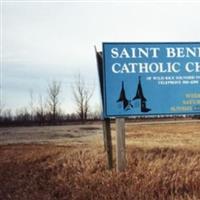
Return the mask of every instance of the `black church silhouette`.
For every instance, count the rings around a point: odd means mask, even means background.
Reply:
[[[138,84],[136,94],[134,98],[133,99],[133,100],[140,99],[141,101],[141,112],[148,112],[152,109],[147,108],[146,106],[146,102],[147,100],[144,96],[142,87],[141,82],[141,77],[139,76]]]
[[[122,80],[122,84],[120,94],[118,99],[117,102],[122,102],[123,106],[124,109],[127,110],[131,109],[131,107],[133,107],[131,103],[130,104],[130,99],[129,101],[126,97],[124,86],[124,82]]]
[[[146,102],[147,100],[144,95],[143,92],[141,81],[141,77],[139,76],[138,84],[136,94],[134,98],[132,99],[133,101],[138,100],[140,100],[140,106],[141,112],[148,112],[152,110],[146,107]],[[127,99],[124,87],[124,81],[122,81],[122,84],[120,94],[118,99],[117,102],[122,102],[123,106],[123,109],[125,110],[129,110],[134,107],[133,106],[131,103],[131,100],[129,100]]]

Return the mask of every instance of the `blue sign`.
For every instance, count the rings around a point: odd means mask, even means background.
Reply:
[[[200,43],[189,42],[187,43],[103,43],[103,74],[104,84],[104,117],[131,116],[162,115],[180,115],[187,114],[191,115],[200,114]]]

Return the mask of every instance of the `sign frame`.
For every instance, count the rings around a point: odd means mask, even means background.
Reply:
[[[135,114],[126,113],[120,114],[109,114],[107,108],[107,93],[106,88],[107,84],[106,75],[106,63],[105,54],[106,56],[105,47],[107,45],[132,45],[130,44],[139,45],[199,45],[200,48],[200,42],[104,42],[102,43],[103,49],[103,113],[104,117],[108,118],[117,117],[143,117],[158,116],[162,117],[171,116],[196,116],[200,115],[200,108],[198,111],[188,112],[173,112],[165,113],[167,112],[152,113],[148,113],[142,114],[144,113],[138,114],[139,113]],[[200,61],[200,56],[199,58],[199,63]],[[200,82],[199,85],[200,87]],[[200,94],[200,89],[199,92]]]

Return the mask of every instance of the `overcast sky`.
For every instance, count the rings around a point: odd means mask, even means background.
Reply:
[[[46,95],[46,89],[49,82],[55,80],[62,82],[62,94],[61,96],[62,106],[65,112],[72,112],[74,108],[73,105],[71,91],[71,85],[76,74],[81,73],[86,79],[88,84],[91,85],[95,82],[95,87],[96,91],[93,100],[93,104],[99,103],[99,90],[94,49],[95,44],[100,51],[102,42],[127,42],[147,42],[200,41],[200,4],[196,1],[157,1],[115,1],[110,2],[76,1],[67,2],[61,1],[30,1],[26,0],[16,1],[7,0],[1,2],[1,27],[2,39],[1,43],[3,51],[1,55],[2,66],[2,100],[6,107],[13,110],[23,107],[28,106],[30,99],[30,90],[32,90],[34,98],[37,99],[39,94]]]

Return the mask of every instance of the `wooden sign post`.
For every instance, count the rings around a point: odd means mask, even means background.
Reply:
[[[125,119],[123,118],[117,118],[116,121],[116,146],[116,168],[118,172],[122,171],[124,170],[126,166],[125,143]],[[112,145],[111,126],[110,118],[103,118],[103,130],[104,148],[105,152],[106,150],[107,156],[107,167],[108,169],[112,169],[113,167],[113,160]],[[102,98],[102,103],[103,101],[103,64],[102,53],[97,51],[96,47],[95,46],[95,51],[96,55],[97,63],[99,78],[101,94]]]
[[[105,118],[104,120],[103,118],[103,126],[104,142],[104,148],[107,154],[107,167],[108,169],[112,169],[113,167],[113,161],[112,146],[112,142],[111,129],[110,120],[109,118]]]
[[[104,148],[105,152],[106,150],[107,156],[107,167],[108,169],[112,169],[113,167],[113,162],[112,145],[111,127],[110,124],[110,118],[103,118],[103,132]],[[99,74],[100,89],[101,93],[102,101],[103,103],[103,66],[102,52],[98,52],[95,46],[96,59],[97,61],[98,74]]]
[[[126,166],[126,159],[125,142],[125,118],[116,118],[116,166],[117,172],[120,172],[124,170]]]

